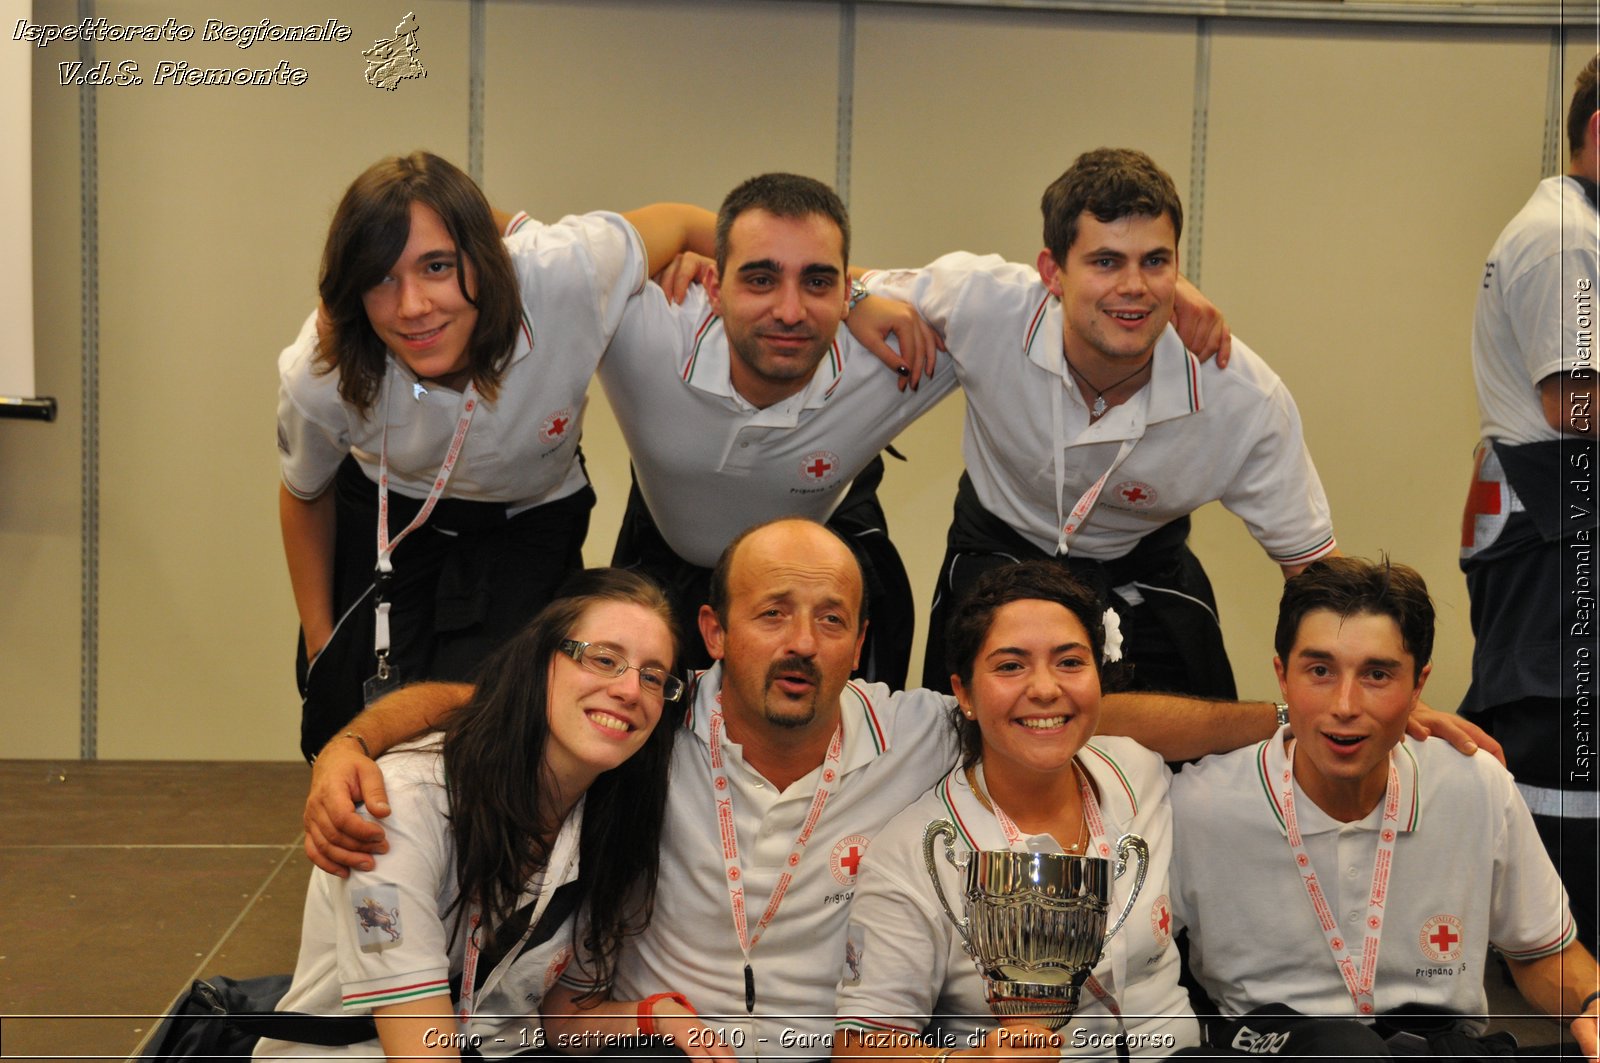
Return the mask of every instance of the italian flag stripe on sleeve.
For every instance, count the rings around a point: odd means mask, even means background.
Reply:
[[[346,1010],[361,1010],[439,995],[449,996],[450,990],[448,979],[439,978],[417,983],[342,995],[342,1007]]]

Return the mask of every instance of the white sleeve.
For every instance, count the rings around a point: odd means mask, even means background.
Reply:
[[[1280,565],[1306,564],[1330,552],[1336,547],[1328,500],[1306,444],[1298,411],[1291,395],[1281,381],[1262,399],[1261,411],[1252,428],[1253,442],[1221,499],[1225,507],[1243,520],[1258,543]]]
[[[916,853],[911,853],[909,821],[902,818],[888,827],[874,841],[863,862],[851,908],[845,955],[840,957],[842,970],[836,997],[836,1030],[914,1035],[928,1025],[944,982],[954,929],[941,909],[923,867],[920,830],[916,832]],[[958,898],[962,887],[955,868],[940,864],[946,897]]]
[[[347,414],[337,391],[338,373],[318,373],[316,362],[315,312],[307,318],[295,340],[279,356],[280,385],[277,418],[277,439],[282,480],[289,491],[301,499],[313,499],[324,492],[350,448]]]
[[[863,283],[873,293],[909,303],[948,341],[951,322],[957,315],[970,283],[980,274],[994,274],[1002,277],[1015,273],[1026,275],[1028,268],[1010,263],[995,255],[978,256],[967,252],[955,252],[940,257],[922,269],[907,269],[872,271],[863,276]]]
[[[392,813],[382,821],[390,848],[378,858],[373,872],[353,871],[334,892],[337,962],[343,1009],[355,1011],[450,993],[450,928],[441,915],[444,886],[454,876],[442,784],[419,773],[397,772],[383,760]]]
[[[1493,825],[1495,858],[1490,909],[1490,942],[1510,959],[1529,960],[1558,952],[1575,940],[1576,930],[1568,907],[1568,897],[1557,872],[1538,835],[1531,814],[1509,774],[1483,752],[1473,758],[1481,776],[1491,776],[1482,783],[1488,794],[1491,813],[1497,804],[1502,814]]]
[[[647,259],[643,242],[631,223],[616,213],[596,212],[591,214],[567,216],[551,226],[520,218],[506,241],[521,284],[524,304],[537,318],[532,322],[535,348],[539,345],[540,326],[537,316],[540,312],[570,314],[585,306],[590,310],[593,325],[607,341],[616,331],[629,297],[641,290],[646,280]]]
[[[1543,379],[1553,374],[1580,368],[1593,368],[1593,361],[1578,366],[1575,351],[1592,349],[1592,322],[1598,261],[1593,247],[1567,247],[1559,254],[1551,254],[1506,282],[1503,292],[1503,307],[1517,343],[1529,384],[1537,389]],[[1574,297],[1580,291],[1589,291],[1590,299],[1584,304]]]

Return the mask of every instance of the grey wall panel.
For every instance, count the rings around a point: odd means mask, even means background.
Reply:
[[[1204,288],[1296,391],[1346,551],[1387,550],[1422,567],[1440,601],[1442,625],[1432,703],[1450,708],[1464,689],[1470,638],[1455,551],[1476,417],[1466,351],[1476,276],[1489,243],[1541,174],[1552,54],[1562,57],[1560,97],[1595,46],[1592,26],[1569,31],[1557,50],[1550,30],[1207,20],[1208,49],[1197,48],[1195,18],[865,4],[855,7],[853,64],[842,80],[839,5],[702,0],[487,3],[481,136],[485,185],[495,203],[545,216],[673,198],[713,205],[743,176],[778,167],[834,178],[841,82],[852,85],[850,183],[859,263],[913,265],[957,247],[1031,261],[1039,244],[1038,193],[1081,150],[1107,143],[1142,146],[1169,168],[1186,196],[1205,190],[1186,239],[1201,241]],[[368,0],[338,6],[353,39],[342,44],[104,43],[99,56],[136,62],[148,79],[161,59],[206,66],[270,66],[283,59],[308,71],[305,85],[256,88],[140,85],[97,89],[98,245],[79,261],[77,87],[60,85],[55,62],[77,57],[62,44],[35,55],[35,163],[40,389],[63,400],[57,424],[0,423],[0,547],[10,583],[0,602],[0,636],[11,681],[0,708],[8,755],[70,758],[79,747],[82,413],[88,401],[99,414],[98,754],[107,757],[293,758],[297,705],[290,668],[294,622],[273,507],[275,359],[310,305],[323,232],[338,195],[359,170],[381,155],[427,146],[465,164],[469,142],[470,4],[433,0],[416,6],[425,78],[385,92],[364,84],[361,49],[390,34],[403,10]],[[901,438],[911,464],[891,466],[883,497],[925,610],[959,465],[961,402],[954,399]],[[1267,643],[1279,575],[1233,517],[1203,511],[1194,539],[1217,581],[1228,639],[1246,692],[1271,693]],[[626,453],[599,397],[584,442],[601,496],[587,556],[607,560],[626,485]],[[120,0],[95,6],[113,23],[231,17],[193,0]],[[81,294],[92,261],[99,294],[99,392],[80,398]],[[1205,92],[1205,172],[1190,173],[1197,83]],[[275,23],[321,22],[331,13],[301,0],[272,6]],[[75,3],[40,0],[35,21],[76,22]]]
[[[1205,231],[1207,293],[1228,311],[1238,332],[1278,369],[1298,401],[1310,445],[1328,492],[1342,550],[1371,556],[1382,550],[1421,569],[1440,607],[1435,676],[1425,696],[1432,704],[1453,709],[1467,687],[1471,641],[1464,584],[1457,568],[1461,514],[1478,427],[1470,359],[1471,318],[1484,256],[1499,230],[1524,201],[1539,177],[1549,33],[1535,30],[1325,26],[1313,37],[1297,25],[1218,26],[1214,34]],[[1230,559],[1214,570],[1242,688],[1264,697],[1276,689],[1268,666],[1278,574],[1227,514],[1207,513],[1196,538],[1206,555]]]
[[[6,591],[0,594],[0,666],[7,679],[5,696],[0,698],[0,747],[8,757],[76,758],[79,751],[81,577],[82,419],[80,318],[81,280],[78,92],[58,90],[54,69],[35,62],[33,88],[34,266],[35,361],[39,394],[57,397],[60,412],[54,424],[0,420],[0,544]],[[76,6],[68,0],[35,4],[36,18],[71,19]],[[27,254],[27,248],[7,248],[10,253]]]

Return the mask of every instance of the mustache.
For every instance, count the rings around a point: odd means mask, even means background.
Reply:
[[[770,685],[782,675],[797,675],[814,684],[820,685],[821,676],[819,668],[813,660],[798,656],[789,656],[775,662],[769,667],[766,677],[766,685]]]

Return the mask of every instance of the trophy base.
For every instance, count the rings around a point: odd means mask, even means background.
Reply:
[[[999,1019],[1023,1019],[1053,1031],[1062,1028],[1071,1020],[1079,1005],[1079,985],[1072,983],[1057,984],[986,979],[986,997],[991,1010]]]

